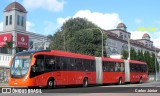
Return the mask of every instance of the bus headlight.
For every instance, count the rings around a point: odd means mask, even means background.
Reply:
[[[26,81],[28,77],[28,76],[29,75],[25,76],[23,81]]]

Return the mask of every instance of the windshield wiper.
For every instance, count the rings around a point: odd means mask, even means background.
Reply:
[[[13,73],[13,75],[17,75],[16,74],[19,69],[20,75],[21,77],[22,75],[22,69],[19,67],[15,68],[15,71]]]
[[[14,73],[13,71],[13,75],[15,75],[18,68],[15,68]]]

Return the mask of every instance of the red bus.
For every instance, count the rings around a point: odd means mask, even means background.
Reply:
[[[147,72],[147,64],[143,62],[135,61],[131,60],[129,61],[121,59],[104,58],[98,57],[90,56],[79,54],[54,50],[44,50],[42,51],[31,51],[21,52],[16,54],[11,62],[11,64],[9,76],[9,85],[12,86],[46,86],[49,88],[54,88],[55,86],[62,85],[83,85],[81,86],[86,87],[90,84],[96,84],[113,83],[117,83],[121,84],[127,82],[146,81],[148,77]],[[138,65],[139,71],[133,72],[137,69],[132,70],[132,66],[133,68],[135,64],[137,67]],[[135,78],[131,78],[135,76],[139,76]]]
[[[148,79],[148,67],[146,63],[144,62],[137,61],[133,60],[125,60],[125,82],[137,82],[142,83],[143,81],[147,81]]]

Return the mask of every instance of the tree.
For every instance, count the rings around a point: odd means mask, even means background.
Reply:
[[[122,57],[123,59],[127,59],[128,57],[128,51],[124,50],[122,50]]]
[[[89,55],[96,56],[101,56],[102,48],[102,35],[100,30],[101,30],[98,26],[84,18],[71,18],[63,24],[61,28],[53,35],[53,39],[51,40],[50,49],[62,50],[67,51]],[[106,39],[106,36],[103,32],[103,41],[107,40]],[[104,43],[103,44],[104,46]]]

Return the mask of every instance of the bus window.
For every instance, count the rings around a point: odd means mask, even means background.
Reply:
[[[114,71],[115,67],[114,69],[115,63],[116,62],[109,62],[109,64],[110,72],[114,72],[115,70]]]
[[[91,70],[91,71],[95,71],[96,70],[95,67],[95,61],[93,60],[91,60],[91,66],[90,64]]]
[[[67,57],[61,57],[61,65],[63,70],[67,70],[67,66],[69,63],[69,58]]]
[[[84,59],[83,62],[84,70],[86,71],[90,71],[90,60]]]
[[[63,63],[61,61],[61,57],[57,56],[55,62],[56,60],[56,70],[62,70],[63,66]]]
[[[84,69],[84,67],[82,63],[82,59],[75,59],[76,69],[79,71],[83,71]]]
[[[124,63],[121,63],[121,67],[120,68],[121,72],[124,72],[125,68],[124,67]]]
[[[40,72],[44,71],[45,66],[44,68],[45,65],[44,63],[45,63],[44,59],[44,55],[40,55],[36,56],[36,65],[38,69],[36,70]]]
[[[107,61],[103,61],[103,64],[102,69],[103,67],[103,72],[107,71],[107,66],[108,68],[107,64]]]
[[[75,59],[73,58],[68,59],[70,60],[69,64],[68,65],[68,70],[71,71],[76,70],[75,63]]]
[[[115,65],[115,72],[120,72],[120,63],[117,62]]]
[[[55,70],[55,57],[53,56],[45,56],[45,71],[50,71]]]

